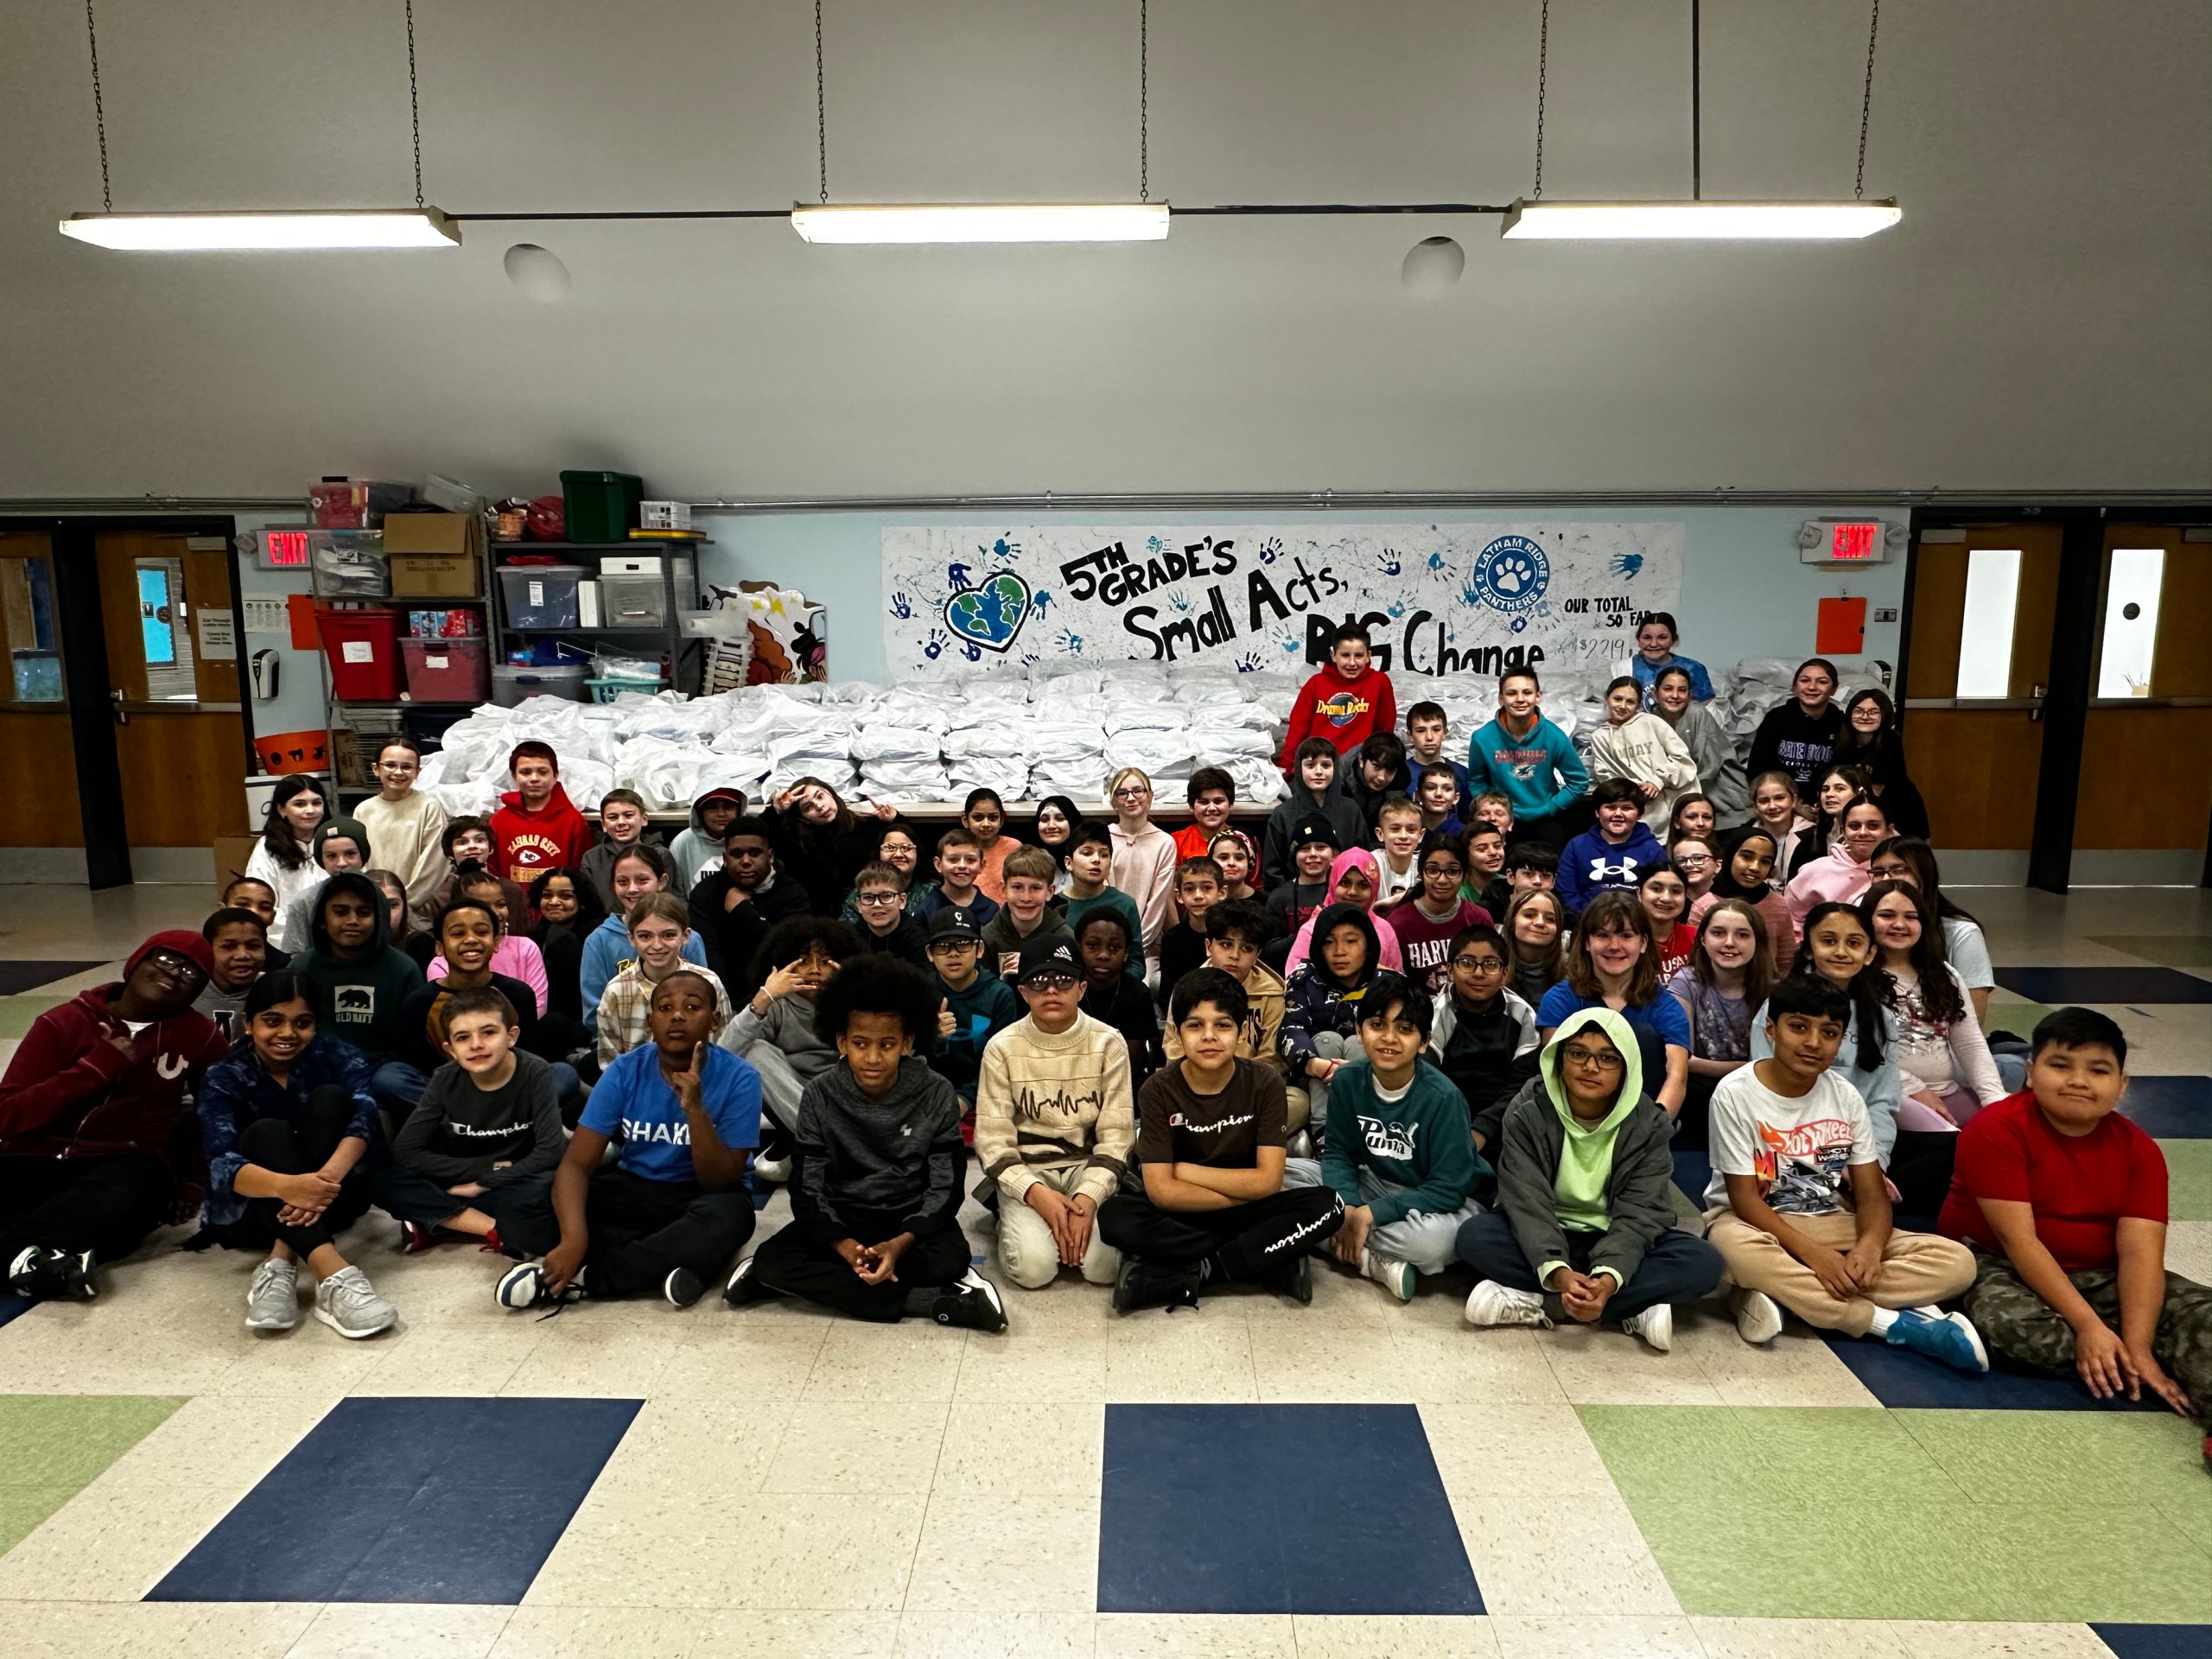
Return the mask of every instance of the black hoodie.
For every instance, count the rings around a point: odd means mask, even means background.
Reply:
[[[1313,924],[1312,955],[1288,976],[1285,1010],[1277,1044],[1294,1077],[1302,1077],[1305,1062],[1315,1057],[1314,1037],[1324,1031],[1351,1036],[1357,1031],[1361,1001],[1376,977],[1380,960],[1379,940],[1369,912],[1357,904],[1338,901],[1322,911]],[[1324,964],[1322,946],[1333,927],[1349,922],[1363,935],[1367,947],[1365,963],[1350,983],[1338,981]]]
[[[1753,779],[1764,771],[1781,770],[1796,779],[1802,794],[1821,770],[1832,761],[1836,743],[1846,724],[1843,710],[1831,702],[1818,718],[1808,717],[1794,696],[1771,709],[1755,730],[1746,765],[1746,774]]]
[[[355,871],[332,874],[317,893],[308,950],[294,957],[290,969],[303,982],[316,1016],[318,1033],[352,1044],[373,1065],[393,1056],[401,1046],[403,1011],[410,996],[424,983],[423,972],[405,953],[390,945],[386,899],[376,884]],[[332,898],[347,893],[366,900],[374,918],[371,944],[358,960],[340,960],[333,950],[326,919]]]

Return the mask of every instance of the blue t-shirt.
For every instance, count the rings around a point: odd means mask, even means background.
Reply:
[[[1646,1092],[1656,1096],[1666,1077],[1666,1046],[1680,1046],[1688,1053],[1693,1046],[1689,1021],[1681,1004],[1662,987],[1647,1004],[1626,1007],[1618,1011],[1638,1038]],[[1599,999],[1582,999],[1564,979],[1552,986],[1541,1001],[1537,1014],[1537,1026],[1548,1032],[1579,1011],[1607,1006]]]
[[[1687,671],[1691,680],[1693,701],[1702,702],[1710,702],[1715,696],[1708,671],[1702,662],[1677,654],[1670,654],[1667,661],[1656,665],[1647,661],[1639,652],[1630,658],[1630,672],[1643,689],[1643,705],[1649,709],[1652,703],[1651,694],[1658,676],[1671,668],[1681,668]]]
[[[579,1124],[620,1142],[620,1167],[642,1179],[667,1182],[689,1182],[697,1179],[690,1155],[690,1125],[674,1090],[661,1074],[658,1048],[649,1042],[622,1055],[607,1066],[593,1089]],[[725,1146],[734,1149],[757,1147],[762,1092],[759,1075],[747,1062],[715,1046],[709,1045],[701,1092],[708,1113]]]

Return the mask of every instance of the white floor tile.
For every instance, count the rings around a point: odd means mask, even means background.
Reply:
[[[1096,1501],[1082,1497],[1030,1496],[1009,1482],[1009,1490],[988,1497],[942,1491],[931,1497],[905,1599],[906,1610],[1090,1614],[1096,1606],[1098,1566],[1098,1528]]]
[[[1116,1614],[1098,1616],[1096,1643],[1097,1659],[1298,1659],[1297,1640],[1292,1618],[1285,1615],[1181,1615]]]
[[[335,1603],[327,1605],[290,1651],[288,1659],[486,1659],[515,1610],[507,1606]]]
[[[1019,1458],[1019,1484],[1024,1492],[1096,1500],[1101,1491],[1104,1406],[1071,1401],[1056,1404],[1045,1394],[1046,1404],[1018,1400],[998,1405],[957,1403],[950,1408],[934,1479],[936,1491],[974,1496],[1005,1491],[1009,1484],[1009,1449]]]
[[[1499,1617],[1575,1618],[1590,1612],[1586,1573],[1591,1561],[1605,1561],[1603,1605],[1612,1617],[1680,1617],[1681,1609],[1622,1498],[1588,1492],[1543,1505],[1516,1497],[1478,1497],[1454,1503],[1461,1533],[1487,1611]]]
[[[895,1659],[1091,1659],[1095,1646],[1095,1616],[1089,1612],[991,1612],[909,1611],[899,1618]]]
[[[758,1490],[764,1494],[927,1493],[933,1487],[950,1407],[889,1402],[807,1401],[790,1406],[786,1425]]]
[[[491,1649],[491,1659],[690,1659],[707,1615],[699,1610],[636,1607],[559,1608],[528,1607],[515,1610]]]
[[[1677,1617],[1519,1618],[1495,1615],[1491,1621],[1501,1659],[1705,1659],[1705,1650],[1688,1618]]]
[[[690,1659],[893,1659],[900,1620],[895,1612],[868,1613],[748,1610],[709,1613],[695,1643]]]
[[[216,1605],[132,1602],[11,1602],[0,1611],[0,1659],[168,1659],[168,1656],[223,1656],[223,1659],[283,1659],[321,1611],[321,1603],[239,1603]]]
[[[1493,1659],[1497,1653],[1493,1619],[1478,1616],[1452,1617],[1322,1616],[1298,1615],[1294,1619],[1298,1659]]]

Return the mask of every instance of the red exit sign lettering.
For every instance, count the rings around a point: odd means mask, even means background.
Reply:
[[[270,531],[264,533],[264,544],[267,563],[271,568],[307,568],[310,562],[308,533],[303,531]]]
[[[1885,527],[1878,523],[1838,523],[1832,527],[1830,557],[1840,561],[1870,561],[1878,557]]]

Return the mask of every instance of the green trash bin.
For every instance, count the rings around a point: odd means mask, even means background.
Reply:
[[[644,488],[640,476],[613,472],[564,471],[560,474],[565,506],[567,538],[573,543],[613,543],[627,540],[629,531],[639,525]]]

